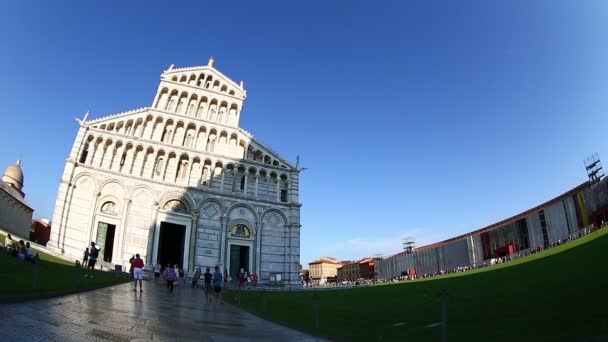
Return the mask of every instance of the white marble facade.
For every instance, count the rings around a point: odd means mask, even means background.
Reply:
[[[261,283],[276,279],[288,284],[299,284],[300,228],[299,176],[301,168],[283,158],[238,126],[246,93],[242,82],[236,83],[217,70],[211,58],[207,66],[180,68],[171,67],[164,71],[152,106],[91,120],[82,119],[61,180],[53,217],[53,227],[48,247],[74,258],[81,258],[84,250],[93,240],[101,245],[107,262],[126,266],[130,257],[136,253],[142,254],[149,266],[179,255],[181,264],[189,273],[200,267],[220,265],[232,274],[239,268],[258,273]]]

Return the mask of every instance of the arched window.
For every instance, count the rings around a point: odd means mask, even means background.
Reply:
[[[116,213],[115,203],[110,201],[108,201],[103,204],[101,208],[101,212],[103,213],[115,215]]]
[[[231,228],[231,236],[249,238],[251,234],[250,230],[246,225],[242,224],[237,224]]]
[[[187,213],[188,209],[185,204],[178,200],[172,200],[167,202],[163,208],[165,210],[169,210],[174,212],[183,213]]]
[[[244,192],[245,186],[246,177],[244,176],[241,177],[240,186],[240,190]]]

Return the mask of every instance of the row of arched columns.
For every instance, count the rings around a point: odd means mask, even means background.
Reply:
[[[220,192],[237,193],[259,199],[274,201],[289,202],[289,173],[281,171],[219,159],[215,159],[197,154],[172,149],[161,146],[147,145],[136,142],[118,140],[112,137],[91,134],[87,137],[79,162],[90,166],[128,175],[163,182],[167,182],[185,186],[202,188]]]
[[[154,104],[154,108],[165,111],[179,114],[213,122],[230,125],[237,125],[240,113],[240,109],[238,103],[231,103],[206,96],[173,89],[165,88],[160,91]]]
[[[213,79],[213,75],[209,74],[201,73],[197,75],[193,73],[189,75],[184,75],[186,74],[172,76],[171,81],[176,82],[183,83],[189,85],[211,90],[221,93],[226,93],[229,95],[235,95],[235,90],[230,86],[221,82],[217,79]]]
[[[221,128],[205,125],[201,123],[189,122],[175,118],[167,118],[163,115],[148,115],[144,117],[92,126],[92,128],[115,133],[183,147],[187,149],[216,153],[275,166],[281,166],[280,162],[262,149],[242,137],[240,133]]]

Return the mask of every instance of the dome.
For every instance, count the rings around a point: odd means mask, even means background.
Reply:
[[[4,182],[10,184],[21,192],[23,186],[24,178],[23,173],[20,166],[21,162],[19,159],[16,163],[7,167],[3,175],[2,180]]]

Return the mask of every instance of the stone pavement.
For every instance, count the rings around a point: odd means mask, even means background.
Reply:
[[[143,293],[132,291],[132,284],[124,284],[98,290],[56,298],[15,304],[0,305],[0,341],[42,341],[132,341],[293,341],[309,342],[322,340],[259,318],[232,305],[218,303],[206,304],[203,290],[182,286],[175,288],[172,294],[161,284],[145,280]]]

